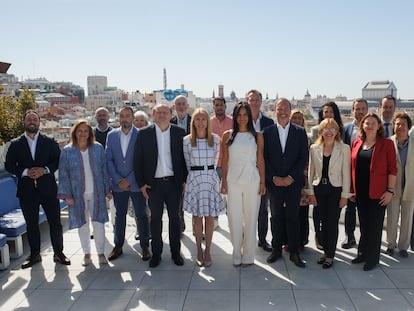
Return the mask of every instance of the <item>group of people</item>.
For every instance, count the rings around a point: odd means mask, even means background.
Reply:
[[[385,96],[381,103],[382,118],[374,113],[368,113],[368,103],[363,99],[355,100],[352,107],[354,122],[343,126],[338,107],[332,101],[321,107],[319,125],[312,129],[312,138],[306,134],[304,113],[299,110],[292,110],[291,103],[283,97],[275,102],[275,122],[261,112],[262,94],[256,90],[249,90],[244,101],[236,103],[231,117],[226,114],[226,100],[220,96],[213,100],[214,116],[210,117],[206,109],[198,108],[189,116],[187,99],[183,96],[176,97],[172,107],[166,104],[157,104],[152,111],[153,124],[148,125],[148,117],[141,111],[135,113],[129,105],[119,110],[119,128],[114,129],[108,125],[109,111],[102,107],[95,112],[97,125],[94,130],[87,120],[78,120],[71,129],[69,144],[60,151],[57,142],[39,133],[40,117],[36,111],[29,110],[24,117],[25,134],[11,142],[4,167],[18,178],[18,195],[27,226],[31,254],[21,267],[27,268],[41,261],[38,217],[39,205],[43,207],[48,218],[55,262],[70,264],[70,260],[63,254],[63,241],[58,198],[66,201],[69,212],[69,229],[77,228],[84,255],[82,265],[86,266],[92,263],[90,241],[92,225],[99,265],[116,259],[123,254],[128,206],[132,205],[136,221],[141,250],[140,258],[154,268],[160,264],[163,250],[162,227],[163,210],[167,208],[170,252],[172,261],[179,266],[185,264],[181,252],[181,235],[185,225],[183,211],[191,214],[197,251],[195,265],[208,267],[212,264],[211,245],[216,220],[226,209],[233,248],[232,262],[235,267],[254,265],[256,244],[270,253],[266,262],[272,263],[281,258],[283,248],[290,253],[290,259],[298,268],[307,266],[299,253],[308,242],[309,228],[308,218],[309,204],[314,205],[313,217],[317,247],[324,251],[318,262],[325,270],[333,265],[338,237],[338,225],[341,209],[346,206],[345,227],[347,239],[341,246],[349,249],[357,244],[354,236],[357,208],[361,232],[357,256],[351,263],[364,263],[364,270],[372,270],[379,262],[383,221],[387,209],[387,254],[392,255],[397,246],[402,257],[408,256],[407,249],[414,246],[412,234],[414,195],[408,191],[414,182],[411,172],[413,147],[408,132],[412,121],[405,112],[394,115],[395,99],[391,96]],[[109,219],[107,206],[114,202],[114,246],[109,256],[105,256],[105,224]],[[271,245],[266,240],[269,219],[268,210],[270,204]],[[400,210],[401,220],[399,240],[396,244]],[[58,187],[53,174],[58,169]]]

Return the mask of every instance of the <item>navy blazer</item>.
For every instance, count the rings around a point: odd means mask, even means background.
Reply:
[[[261,114],[260,123],[260,129],[262,132],[265,128],[274,124],[274,120],[268,117],[263,114]]]
[[[281,147],[277,124],[271,126],[264,129],[263,135],[264,137],[264,152],[266,184],[267,188],[271,191],[277,189],[273,182],[273,176],[283,177],[290,176],[295,180],[289,187],[296,187],[301,188],[305,185],[304,170],[308,160],[308,139],[305,129],[290,122],[290,126],[286,143],[285,152],[283,153]]]
[[[138,185],[140,188],[146,184],[152,187],[154,180],[154,178],[157,166],[158,156],[158,150],[155,125],[153,124],[140,130],[136,141],[134,157],[134,167],[135,175]],[[181,128],[171,123],[170,128],[170,141],[172,161],[175,182],[180,185],[185,182],[187,175],[187,170],[183,152],[183,138],[185,135],[185,131]]]
[[[343,128],[343,142],[348,145],[351,146],[351,141],[352,135],[354,128],[354,122],[350,122],[350,123],[345,124]]]
[[[121,132],[121,128],[114,129],[109,132],[107,137],[105,155],[106,153],[107,164],[109,176],[110,177],[112,190],[116,192],[122,192],[117,183],[123,178],[126,178],[130,185],[130,191],[134,192],[138,192],[140,191],[135,178],[133,160],[135,144],[137,137],[138,130],[132,125],[131,132],[132,130],[131,136],[125,157],[123,157],[120,139]]]
[[[32,199],[37,193],[47,197],[57,197],[57,186],[54,174],[58,168],[60,153],[60,147],[54,139],[40,133],[39,132],[35,153],[35,159],[33,160],[26,137],[23,135],[13,140],[10,145],[6,156],[5,167],[6,170],[17,177],[17,197],[24,199]],[[28,177],[22,177],[24,170],[32,168],[33,167],[44,167],[49,169],[50,173],[42,176],[36,180],[36,189],[35,187],[34,180]]]
[[[187,127],[185,135],[189,134],[190,133],[191,125],[191,115],[187,114]],[[177,125],[178,121],[177,116],[173,116],[170,121],[170,123]]]

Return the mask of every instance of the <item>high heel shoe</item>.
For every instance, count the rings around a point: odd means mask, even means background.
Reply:
[[[204,264],[205,263],[201,260],[200,260],[197,258],[195,262],[198,267],[202,267]]]

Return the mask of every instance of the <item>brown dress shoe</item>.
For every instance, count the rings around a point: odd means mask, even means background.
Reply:
[[[281,251],[279,251],[273,250],[271,254],[267,257],[267,263],[272,263],[278,260],[278,259],[282,257],[282,255]]]
[[[31,267],[35,264],[42,261],[40,254],[32,256],[30,256],[28,257],[22,265],[21,268],[24,269]]]
[[[301,268],[304,268],[306,265],[304,261],[302,260],[298,254],[293,253],[291,254],[290,255],[290,261],[291,261],[297,266]]]
[[[142,252],[141,259],[144,261],[148,261],[151,257],[151,255],[148,249],[149,248],[144,248],[143,250],[142,248]]]
[[[123,254],[122,248],[120,247],[114,247],[112,251],[108,257],[108,260],[111,261],[116,259]]]

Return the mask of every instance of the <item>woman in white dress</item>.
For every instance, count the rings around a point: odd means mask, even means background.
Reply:
[[[187,177],[183,206],[185,211],[193,214],[193,229],[196,240],[197,250],[196,265],[207,267],[211,265],[211,255],[210,250],[214,228],[214,217],[217,217],[224,208],[223,200],[220,194],[220,182],[216,170],[219,155],[220,145],[220,138],[211,132],[210,118],[207,111],[202,108],[197,108],[192,115],[190,134],[184,137],[183,142],[183,150],[187,168],[189,173]],[[202,244],[203,230],[205,237],[205,249],[203,253]],[[204,219],[204,231],[203,228],[203,217]]]
[[[250,107],[247,102],[240,101],[234,108],[233,113],[233,129],[225,132],[222,138],[223,157],[222,164],[222,183],[221,192],[228,195],[228,216],[231,239],[233,246],[233,253],[232,260],[234,266],[248,266],[254,263],[256,240],[256,229],[261,195],[264,195],[266,191],[265,184],[265,171],[263,155],[263,149],[264,143],[262,134],[254,129]]]

